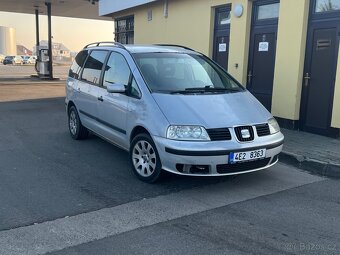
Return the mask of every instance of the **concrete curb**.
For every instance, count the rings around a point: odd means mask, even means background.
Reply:
[[[280,155],[280,162],[291,165],[300,169],[305,170],[317,175],[322,176],[334,178],[340,178],[340,165],[335,163],[321,161],[314,159],[313,159],[300,155],[285,151],[281,151],[283,152]]]

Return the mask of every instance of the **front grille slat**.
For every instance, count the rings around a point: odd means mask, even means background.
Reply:
[[[214,129],[208,129],[206,130],[211,140],[212,141],[216,141],[231,140],[231,134],[228,128],[216,128]]]
[[[260,137],[270,135],[270,131],[268,123],[264,124],[262,124],[254,126],[256,127],[257,135]]]
[[[259,160],[246,162],[242,163],[228,164],[221,164],[216,166],[216,169],[219,174],[232,173],[247,171],[264,167],[268,165],[270,161],[271,158],[267,158]]]
[[[235,127],[234,130],[238,140],[241,142],[246,142],[253,141],[254,139],[254,131],[252,127],[253,126],[238,126],[240,127]],[[243,138],[242,135],[242,130],[248,130],[250,135],[251,136],[247,138]]]

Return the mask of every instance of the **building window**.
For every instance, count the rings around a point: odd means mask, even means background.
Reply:
[[[230,10],[225,9],[225,10],[221,11],[223,12],[218,12],[217,15],[217,22],[218,26],[221,26],[230,24],[231,18],[230,14]]]
[[[317,13],[325,12],[336,11],[340,10],[340,0],[316,0],[315,11]]]
[[[134,42],[134,17],[132,16],[128,17],[127,17],[115,20],[115,41],[124,44],[133,44]]]
[[[279,3],[274,3],[272,4],[267,4],[258,6],[257,16],[257,20],[273,19],[277,19],[279,16]]]

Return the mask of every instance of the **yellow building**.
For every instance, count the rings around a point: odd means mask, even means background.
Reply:
[[[214,59],[260,100],[278,120],[282,127],[297,129],[330,136],[339,136],[340,124],[340,63],[339,45],[340,33],[340,0],[192,0],[127,0],[123,1],[101,0],[99,8],[101,16],[112,16],[115,20],[115,34],[116,40],[123,43],[150,44],[154,43],[183,45],[203,53]]]

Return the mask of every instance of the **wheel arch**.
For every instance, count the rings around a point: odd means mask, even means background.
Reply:
[[[135,127],[134,127],[132,131],[131,132],[129,141],[131,145],[132,140],[138,135],[143,133],[148,134],[151,138],[151,135],[149,131],[144,127],[140,125],[139,125]]]
[[[67,104],[67,112],[68,114],[70,109],[73,105],[77,110],[77,108],[74,103],[74,102],[70,100]]]

